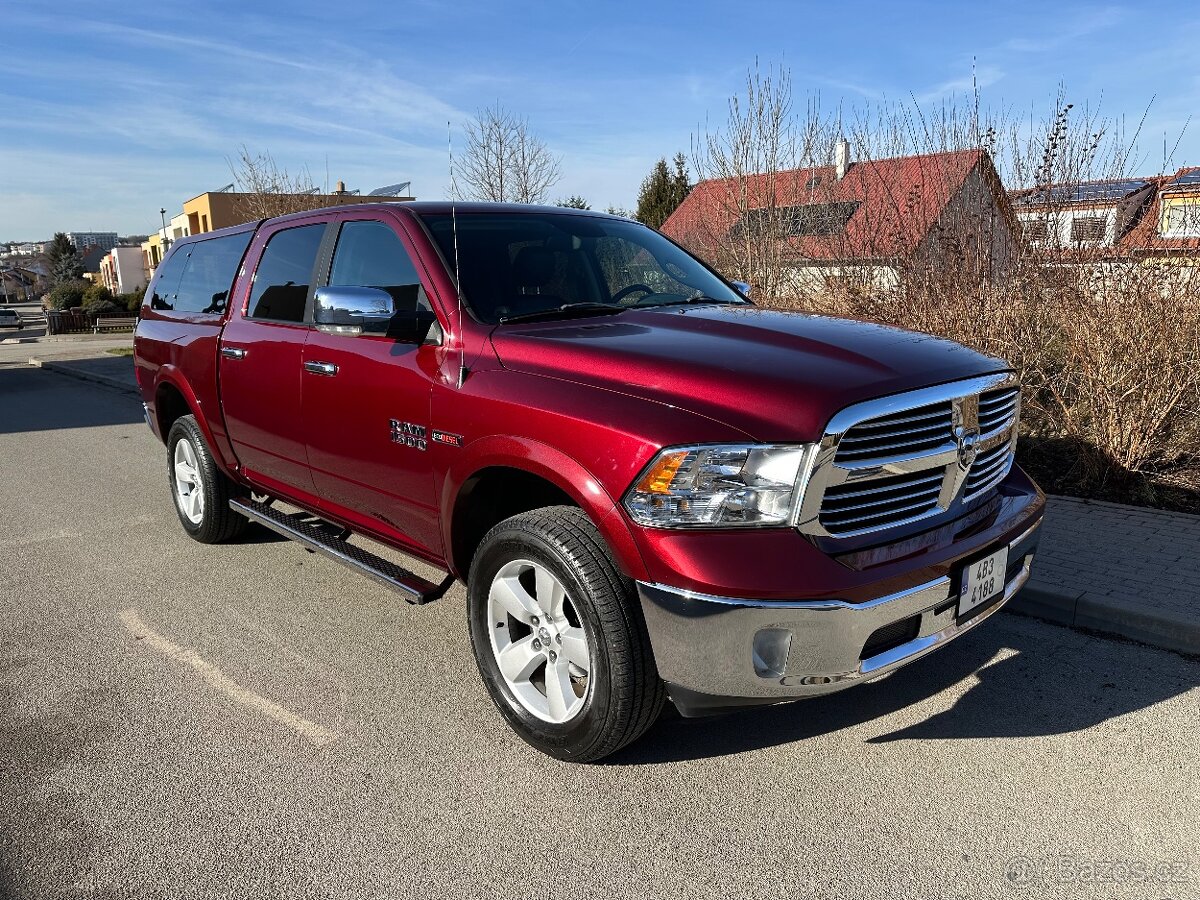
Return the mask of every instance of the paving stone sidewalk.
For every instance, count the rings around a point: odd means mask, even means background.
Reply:
[[[1011,605],[1014,610],[1070,626],[1115,634],[1149,644],[1192,654],[1200,654],[1200,516],[1053,495],[1049,501],[1032,579]]]
[[[1200,655],[1200,516],[1053,495],[1050,499],[1032,579],[1009,606],[1014,611],[1073,627],[1108,633],[1171,650]],[[131,358],[107,355],[72,358],[60,352],[53,356],[45,354],[28,362],[69,375],[138,394]]]

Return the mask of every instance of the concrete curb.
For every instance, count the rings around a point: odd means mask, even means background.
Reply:
[[[32,356],[29,360],[30,365],[63,374],[76,379],[97,383],[134,395],[140,395],[137,385],[125,380],[87,371],[77,367],[70,366],[69,362],[63,361],[59,362],[42,360]]]
[[[1009,611],[1077,629],[1109,634],[1152,646],[1186,654],[1200,656],[1200,621],[1187,619],[1134,600],[1107,596],[1097,596],[1082,592],[1069,592],[1041,584],[1030,583],[1007,604]]]

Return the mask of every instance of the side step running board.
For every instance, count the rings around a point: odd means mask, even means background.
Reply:
[[[339,529],[305,513],[287,514],[250,499],[235,498],[230,500],[230,507],[236,512],[290,539],[300,543],[310,550],[321,553],[374,580],[400,593],[409,603],[422,604],[438,599],[448,590],[455,580],[453,575],[449,575],[439,584],[435,584],[362,548],[349,544]]]

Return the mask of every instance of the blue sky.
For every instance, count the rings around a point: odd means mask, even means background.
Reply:
[[[184,199],[232,182],[228,160],[242,144],[294,170],[306,165],[319,183],[341,179],[362,190],[409,179],[418,198],[441,198],[447,190],[446,120],[461,146],[461,126],[480,107],[497,102],[522,115],[561,158],[563,177],[554,196],[581,194],[597,208],[634,205],[638,185],[657,158],[688,150],[691,136],[707,118],[718,123],[756,58],[790,68],[798,105],[819,94],[823,108],[909,98],[931,105],[970,89],[973,61],[986,105],[1042,116],[1062,82],[1071,101],[1100,103],[1108,115],[1137,121],[1152,98],[1137,174],[1160,170],[1164,132],[1173,144],[1192,112],[1200,113],[1200,5],[1185,2],[1120,6],[1051,3],[753,2],[431,2],[246,2],[110,4],[8,0],[3,14],[4,49],[0,54],[0,95],[7,121],[0,133],[0,240],[48,238],[55,230],[153,231],[162,205],[177,213]],[[1171,166],[1200,163],[1200,114],[1185,132]]]

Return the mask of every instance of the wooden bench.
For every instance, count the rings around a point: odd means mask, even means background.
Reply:
[[[104,332],[132,330],[136,327],[137,321],[136,317],[103,317],[96,319],[93,328],[93,333],[98,334]]]

